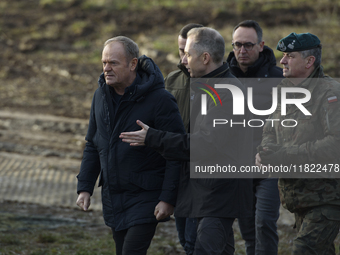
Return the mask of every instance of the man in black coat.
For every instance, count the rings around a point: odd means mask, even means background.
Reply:
[[[186,132],[190,132],[189,128],[190,116],[190,75],[185,66],[181,62],[180,60],[177,66],[178,68],[177,70],[173,71],[166,76],[164,81],[165,85],[165,89],[169,91],[176,99]],[[188,218],[182,217],[176,217],[175,219],[179,240],[187,255],[192,255],[194,251],[194,247],[196,238],[197,219]],[[203,25],[193,23],[189,23],[182,28],[179,33],[178,38],[178,42],[179,54],[181,60],[184,57],[184,51],[187,39],[187,34],[192,28],[199,27],[203,27]]]
[[[277,86],[283,77],[283,69],[276,66],[276,60],[273,52],[269,47],[265,46],[262,37],[262,29],[256,21],[251,20],[247,20],[240,23],[234,28],[232,45],[234,49],[227,58],[227,62],[231,71],[245,86],[253,88],[253,103],[255,108],[261,110],[266,110],[271,108],[272,102],[272,88]],[[277,179],[272,178],[260,179],[253,179],[254,191],[254,214],[250,217],[238,219],[240,229],[242,236],[246,243],[246,247],[247,255],[274,255],[278,253],[278,236],[276,223],[279,217],[279,213],[280,201],[278,189]],[[262,138],[262,128],[254,128],[253,145],[253,156],[257,154],[256,147],[260,145]],[[269,116],[264,116],[254,115],[254,118],[264,120]]]
[[[138,127],[134,120],[141,117],[144,122],[161,130],[184,133],[184,127],[174,97],[164,89],[164,82],[162,74],[159,69],[151,59],[145,56],[138,58],[139,51],[137,44],[127,37],[117,36],[105,42],[102,54],[103,72],[99,79],[99,87],[95,92],[92,103],[88,131],[86,137],[87,141],[79,174],[77,191],[78,195],[77,205],[86,211],[90,205],[90,199],[97,179],[100,174],[99,186],[102,186],[102,192],[103,214],[106,225],[112,228],[113,235],[116,245],[116,254],[128,255],[133,254],[146,254],[158,222],[168,220],[174,209],[177,193],[181,163],[174,161],[167,161],[155,151],[149,148],[137,148],[131,147],[119,139],[119,134],[123,131],[134,130]]]
[[[192,108],[190,122],[191,133],[186,135],[160,131],[153,128],[148,130],[145,142],[146,145],[159,151],[162,156],[170,160],[184,160],[199,164],[208,162],[212,164],[217,162],[211,161],[210,155],[219,160],[223,160],[238,169],[243,165],[251,164],[252,149],[247,146],[252,139],[252,130],[246,127],[234,126],[223,126],[213,127],[212,118],[220,114],[228,119],[233,119],[237,122],[250,119],[251,115],[247,109],[243,116],[234,116],[232,95],[229,90],[221,89],[215,89],[224,105],[216,107],[212,98],[208,98],[206,116],[199,111],[202,95],[206,93],[198,87],[194,80],[191,85],[192,92],[191,97]],[[197,218],[199,221],[194,255],[207,254],[234,254],[232,227],[235,218],[250,216],[252,205],[252,181],[248,179],[228,178],[232,175],[226,173],[220,178],[211,178],[204,173],[200,177],[190,178],[190,163],[186,161],[181,172],[178,197],[175,216]],[[182,62],[188,70],[192,78],[201,78],[207,80],[232,84],[245,95],[245,88],[230,72],[227,64],[223,63],[225,48],[224,39],[216,30],[209,28],[195,28],[189,31],[184,55]],[[142,145],[134,137],[145,138],[146,129],[131,133],[122,133],[120,137],[124,142],[133,143],[130,145]]]

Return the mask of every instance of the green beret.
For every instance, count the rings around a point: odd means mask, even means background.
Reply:
[[[318,37],[310,33],[300,33],[302,34],[291,33],[286,37],[282,39],[279,41],[276,49],[283,52],[287,52],[302,51],[312,49],[317,47],[320,45],[320,41]]]

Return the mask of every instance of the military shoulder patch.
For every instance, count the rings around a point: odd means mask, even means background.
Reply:
[[[328,100],[329,103],[337,102],[337,96],[331,96],[333,97],[329,97]]]

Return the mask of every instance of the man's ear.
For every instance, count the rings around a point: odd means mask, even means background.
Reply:
[[[138,63],[138,59],[137,58],[133,58],[130,62],[130,71],[135,71]]]
[[[309,56],[308,58],[307,56],[307,61],[306,68],[308,69],[312,67],[315,61],[315,56]]]
[[[259,52],[262,52],[264,47],[265,42],[263,41],[259,43],[260,48]]]
[[[210,62],[211,58],[210,54],[208,52],[204,52],[202,55],[203,59],[203,63],[206,65]]]

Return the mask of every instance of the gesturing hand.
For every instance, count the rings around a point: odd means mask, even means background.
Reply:
[[[144,146],[145,144],[145,139],[149,126],[143,123],[142,121],[138,120],[136,122],[140,127],[141,125],[142,129],[138,131],[128,132],[124,132],[120,134],[119,138],[121,138],[123,142],[130,143],[131,146]]]

